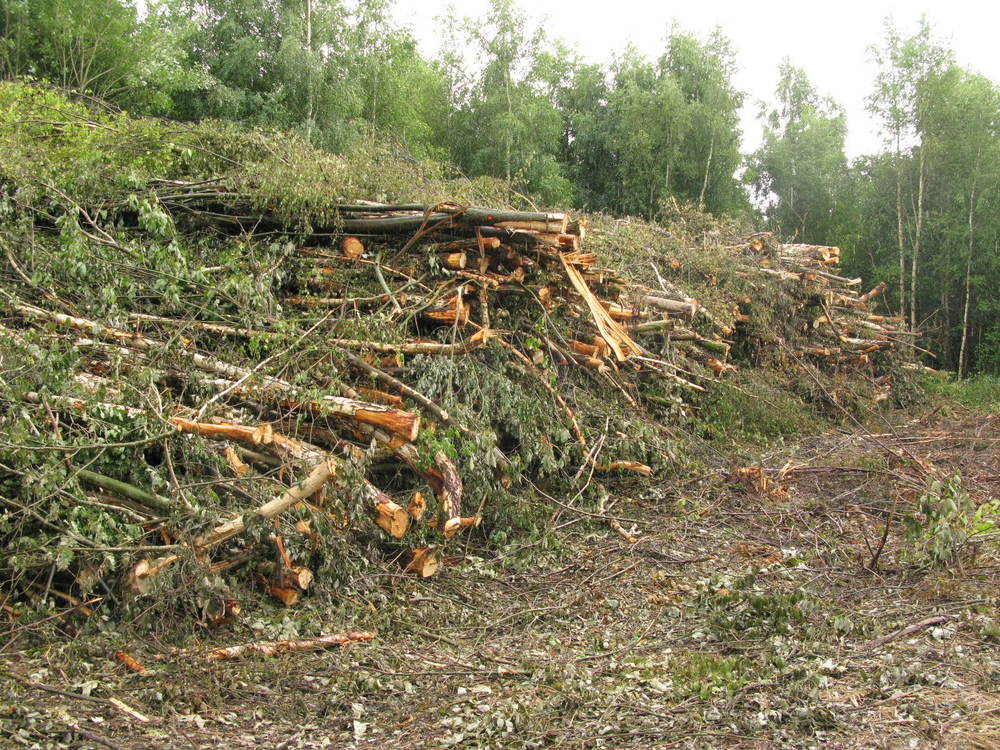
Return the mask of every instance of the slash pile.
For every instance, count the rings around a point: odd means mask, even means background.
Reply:
[[[464,202],[372,203],[338,197],[359,189],[351,165],[301,146],[287,153],[279,140],[101,116],[62,101],[62,121],[28,119],[22,94],[7,90],[5,147],[31,168],[1,167],[2,316],[0,538],[11,553],[0,569],[8,610],[56,596],[75,607],[87,607],[93,593],[116,599],[153,597],[166,586],[192,585],[200,621],[226,623],[240,612],[240,584],[252,584],[290,607],[307,591],[323,595],[358,587],[368,567],[394,558],[405,572],[429,577],[447,563],[450,539],[484,536],[499,547],[537,534],[559,496],[603,503],[608,493],[678,470],[684,431],[727,373],[751,368],[801,366],[836,405],[842,383],[867,383],[869,401],[886,400],[914,338],[898,320],[873,314],[884,285],[859,295],[861,281],[836,275],[837,248],[781,244],[767,234],[676,248],[660,240],[671,230],[601,217],[480,207]],[[454,194],[489,191],[455,182]],[[626,237],[638,227],[648,240]]]

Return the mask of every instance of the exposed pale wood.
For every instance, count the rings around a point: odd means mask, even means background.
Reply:
[[[210,424],[179,417],[172,417],[169,421],[180,431],[201,435],[205,437],[235,440],[261,447],[275,453],[285,460],[301,465],[307,462],[320,464],[325,461],[336,462],[335,458],[305,443],[275,431],[270,424],[262,424],[255,427],[230,423]],[[386,508],[398,507],[380,490],[363,478],[360,483],[360,489],[377,513],[377,520],[382,519]],[[397,528],[399,521],[398,516],[392,528]],[[385,436],[387,440],[392,441],[391,436]],[[417,464],[415,455],[412,460]],[[400,510],[405,517],[405,511]]]
[[[560,256],[564,269],[572,285],[587,304],[600,335],[604,338],[619,361],[624,361],[630,354],[641,354],[642,350],[630,337],[625,329],[609,315],[608,311],[602,306],[587,286],[577,269],[561,254]]]
[[[888,284],[883,281],[871,290],[857,298],[862,302],[867,303],[882,293],[888,288]]]
[[[439,570],[441,565],[439,552],[435,546],[417,548],[412,551],[410,560],[404,569],[405,572],[413,572],[422,578],[427,578],[432,576]]]
[[[363,254],[365,249],[363,244],[357,237],[347,236],[342,240],[341,249],[346,257],[354,259],[360,258]]]
[[[266,576],[269,583],[282,588],[297,589],[303,591],[308,590],[315,576],[308,567],[284,564],[278,565],[272,562],[261,565],[261,570]]]
[[[393,538],[402,538],[406,533],[410,524],[410,515],[406,510],[391,500],[383,500],[376,504],[376,523]]]
[[[469,517],[453,517],[447,520],[444,525],[442,531],[446,538],[450,538],[459,532],[463,528],[477,527],[481,524],[482,518],[479,514]]]
[[[172,563],[179,559],[179,555],[173,554],[153,560],[144,559],[135,564],[130,571],[127,582],[127,587],[134,593],[143,595],[148,593],[152,586],[152,579]]]
[[[639,474],[648,477],[654,475],[652,468],[639,462],[622,460],[618,460],[602,465],[597,465],[597,469],[605,473],[624,472],[630,472]]]
[[[253,654],[258,654],[269,657],[288,652],[296,652],[320,650],[337,646],[344,646],[352,642],[368,641],[375,637],[373,632],[351,632],[350,633],[334,634],[314,638],[280,641],[253,643],[223,648],[215,649],[206,654],[205,658],[209,660],[219,660],[234,659]]]
[[[421,315],[424,319],[441,324],[462,326],[468,323],[470,318],[469,307],[463,302],[464,288],[460,289],[444,301],[422,311]]]
[[[414,492],[407,506],[407,513],[416,521],[420,521],[425,513],[427,505],[426,500],[422,492]]]
[[[285,606],[290,607],[296,604],[300,594],[298,589],[287,587],[283,587],[273,583],[268,583],[268,592],[276,599],[282,602]]]

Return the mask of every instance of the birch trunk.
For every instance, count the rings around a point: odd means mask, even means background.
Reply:
[[[911,263],[910,306],[910,318],[911,330],[917,330],[917,319],[918,315],[917,306],[918,263],[921,246],[924,212],[926,175],[925,162],[925,148],[922,143],[920,150],[919,166],[917,211],[916,225]]]

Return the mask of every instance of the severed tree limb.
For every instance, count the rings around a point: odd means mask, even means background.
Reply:
[[[129,499],[146,507],[155,509],[168,514],[175,510],[175,505],[167,498],[151,493],[129,484],[86,469],[76,469],[76,474],[80,481],[91,486],[95,486]]]
[[[424,395],[397,379],[377,368],[369,364],[362,359],[338,346],[353,367],[396,389],[403,394],[411,398],[442,422],[449,425],[458,427],[464,433],[469,431],[453,421],[447,412]]]
[[[213,439],[233,440],[270,450],[283,459],[298,465],[310,462],[320,466],[325,461],[336,461],[333,457],[303,442],[274,431],[270,425],[264,424],[254,427],[230,423],[203,423],[181,417],[172,417],[169,421],[181,432],[196,434]],[[360,489],[376,512],[376,523],[394,538],[401,538],[408,529],[410,521],[409,516],[403,508],[394,502],[383,492],[366,480],[362,480]],[[259,513],[264,516],[263,506]],[[314,494],[310,491],[305,497]]]
[[[448,412],[424,395],[401,381],[342,348],[342,352],[353,367],[396,389],[405,396],[414,400],[425,410],[443,423],[456,428],[467,439],[474,439],[474,435],[471,430],[451,417]],[[481,346],[494,334],[489,328],[483,328],[470,338],[469,342]],[[508,460],[499,449],[494,449],[494,455],[501,466],[509,464]]]
[[[461,478],[454,464],[443,451],[438,451],[435,455],[434,460],[443,478],[442,487],[438,494],[441,500],[443,515],[443,523],[442,528],[446,534],[450,523],[454,523],[456,519],[461,519],[461,501],[463,486]]]
[[[240,658],[254,653],[271,657],[282,653],[320,650],[337,646],[344,646],[352,642],[370,641],[376,635],[371,632],[349,632],[338,634],[332,634],[314,638],[254,643],[215,649],[206,654],[205,658],[209,660],[223,660]]]
[[[256,515],[266,519],[274,518],[292,506],[307,499],[319,490],[336,475],[337,466],[333,457],[327,455],[321,463],[316,464],[307,478],[289,489],[279,497],[272,500],[257,509]],[[247,519],[245,514],[217,526],[209,532],[197,538],[194,543],[195,547],[202,551],[245,532]]]
[[[422,578],[427,578],[432,576],[441,568],[441,559],[438,548],[433,545],[427,547],[412,549],[411,557],[404,569],[404,572],[413,572]]]
[[[607,309],[603,307],[591,291],[575,266],[568,261],[565,254],[560,253],[559,257],[567,277],[577,292],[584,301],[589,309],[599,333],[609,345],[619,361],[623,361],[632,354],[639,354],[643,351],[631,338],[626,330],[616,321],[612,318]]]
[[[225,383],[224,387],[247,394],[269,395],[282,394],[286,405],[295,408],[305,408],[314,412],[335,414],[383,427],[410,440],[415,439],[419,431],[419,415],[385,406],[329,395],[316,400],[296,398],[298,392],[292,385],[278,378],[260,375],[260,385],[247,385],[243,383],[255,374],[251,371],[197,352],[192,352],[130,332],[108,327],[94,321],[45,310],[18,302],[11,302],[11,308],[29,318],[48,320],[118,342],[140,350],[173,353],[188,359],[197,368],[236,383]]]
[[[925,628],[945,623],[953,619],[953,616],[941,615],[927,618],[899,629],[887,635],[873,640],[861,646],[859,650],[864,651],[872,650],[894,640],[905,637]]]
[[[327,343],[342,349],[370,351],[385,354],[413,354],[444,355],[466,353],[481,347],[487,339],[474,336],[467,340],[454,343],[443,343],[435,341],[407,341],[392,343],[376,342],[356,339],[332,338],[324,339]],[[139,321],[152,322],[196,329],[216,334],[242,338],[274,339],[282,335],[272,331],[243,328],[220,323],[180,319],[147,314],[130,313],[128,317]],[[306,298],[312,304],[321,304],[321,299]]]

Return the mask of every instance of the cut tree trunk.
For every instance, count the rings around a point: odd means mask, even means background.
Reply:
[[[391,500],[383,500],[376,504],[376,523],[393,538],[402,538],[406,533],[410,524],[410,514],[403,508]]]
[[[49,320],[119,342],[140,350],[170,352],[188,359],[197,368],[235,382],[224,382],[223,389],[239,390],[242,394],[268,396],[273,399],[275,394],[282,394],[281,403],[292,408],[339,415],[384,428],[409,440],[416,439],[419,429],[419,415],[379,405],[328,395],[316,400],[296,400],[297,391],[288,383],[275,377],[257,376],[261,384],[246,385],[245,382],[256,376],[254,372],[196,352],[191,352],[129,332],[108,327],[86,319],[48,311],[21,303],[14,303],[11,308],[28,317]]]
[[[438,451],[435,455],[435,463],[443,479],[441,488],[438,494],[441,504],[445,526],[450,520],[461,517],[461,502],[463,487],[461,478],[454,464],[443,451]]]

